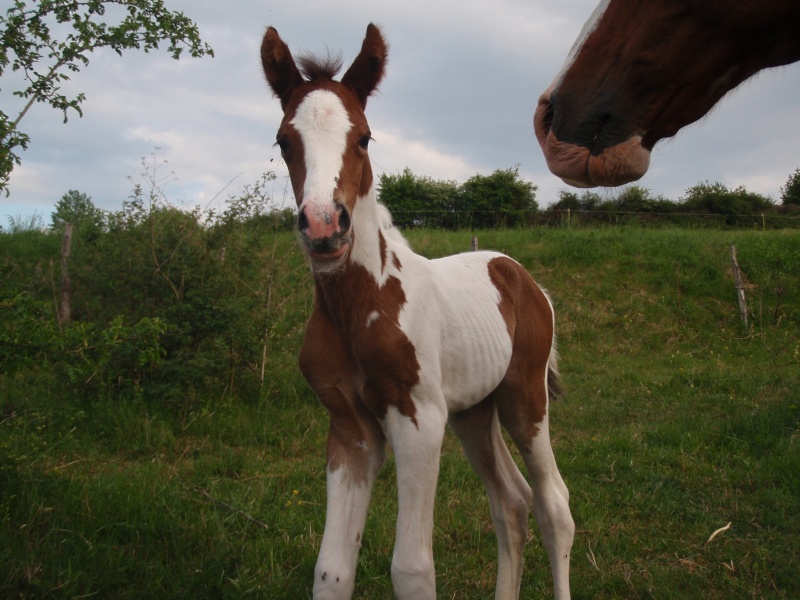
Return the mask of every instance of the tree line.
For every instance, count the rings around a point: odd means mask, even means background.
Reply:
[[[781,204],[777,203],[770,198],[747,190],[742,186],[732,189],[719,182],[702,182],[691,187],[676,202],[635,184],[604,195],[591,190],[580,192],[570,189],[561,189],[556,202],[541,211],[536,195],[538,187],[521,179],[517,168],[496,171],[488,176],[476,175],[462,184],[415,175],[408,168],[398,174],[382,174],[379,179],[379,198],[390,210],[397,224],[404,227],[428,227],[484,229],[488,228],[560,223],[564,212],[579,213],[581,222],[603,222],[640,221],[656,218],[669,223],[686,223],[686,216],[714,216],[716,225],[746,225],[762,214],[800,217],[800,168],[795,171],[780,190]],[[782,226],[791,226],[791,220],[781,221]]]

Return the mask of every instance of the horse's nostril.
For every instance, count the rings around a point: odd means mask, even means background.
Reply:
[[[550,131],[552,128],[555,111],[555,106],[552,101],[548,101],[545,106],[545,109],[541,113],[541,125],[545,131]]]
[[[305,213],[305,207],[299,211],[297,221],[297,227],[300,232],[305,231],[309,226],[309,222],[307,217]]]
[[[338,218],[339,226],[339,230],[342,234],[348,232],[351,226],[351,218],[347,209],[344,205],[339,204],[337,209],[340,213]]]

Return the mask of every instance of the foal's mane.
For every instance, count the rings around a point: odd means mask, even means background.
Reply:
[[[329,52],[326,56],[321,56],[311,53],[306,53],[297,57],[297,63],[302,74],[306,77],[308,81],[313,82],[321,79],[332,80],[342,68],[343,62],[340,54],[334,55]]]

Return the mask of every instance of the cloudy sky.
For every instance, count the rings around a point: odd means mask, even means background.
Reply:
[[[475,174],[518,166],[522,177],[538,186],[539,205],[548,206],[566,186],[548,171],[533,134],[532,117],[538,97],[558,70],[597,0],[405,0],[401,3],[360,0],[248,0],[225,1],[167,0],[169,8],[184,12],[198,23],[202,37],[215,50],[216,58],[172,60],[164,50],[147,54],[128,51],[121,56],[105,51],[94,54],[90,65],[72,78],[65,89],[86,93],[83,119],[73,114],[66,125],[61,114],[43,104],[35,105],[20,125],[31,137],[30,147],[11,177],[10,195],[0,197],[0,225],[7,226],[9,219],[39,215],[47,225],[55,202],[71,188],[87,194],[103,209],[118,210],[137,182],[147,186],[142,160],[155,170],[172,204],[214,208],[271,169],[279,176],[272,191],[276,204],[294,205],[286,193],[286,172],[272,143],[281,116],[279,103],[269,93],[259,65],[259,42],[267,25],[275,26],[293,51],[341,52],[346,65],[356,56],[369,21],[381,25],[390,44],[389,70],[379,93],[370,100],[367,113],[375,141],[369,148],[375,172],[394,174],[408,166],[415,174],[462,182]],[[731,94],[710,116],[654,148],[650,171],[638,184],[675,200],[696,182],[717,181],[778,198],[780,188],[800,164],[800,65],[764,72]],[[0,107],[13,118],[21,106],[11,95],[13,81],[3,80]],[[10,0],[0,0],[0,10],[6,12]]]

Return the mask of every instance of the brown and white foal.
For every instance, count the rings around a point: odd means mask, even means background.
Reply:
[[[299,68],[275,29],[268,28],[261,47],[262,62],[268,82],[285,111],[277,136],[298,204],[300,241],[310,260],[316,297],[300,356],[300,369],[330,415],[327,455],[327,520],[315,571],[314,598],[351,598],[354,588],[356,566],[373,483],[384,461],[387,440],[396,458],[399,509],[391,574],[396,598],[412,600],[436,598],[432,542],[433,516],[441,446],[447,422],[457,435],[471,464],[487,488],[499,546],[496,599],[518,598],[531,503],[551,562],[556,598],[569,598],[569,558],[574,532],[567,489],[557,469],[549,438],[548,396],[557,380],[553,309],[548,297],[518,263],[498,253],[476,252],[431,261],[414,253],[391,223],[389,212],[378,202],[367,148],[372,137],[364,112],[366,102],[383,77],[388,47],[378,28],[370,24],[360,53],[339,82],[332,79],[341,66],[337,61],[301,58]],[[502,423],[523,456],[535,494],[515,465],[501,434]]]

